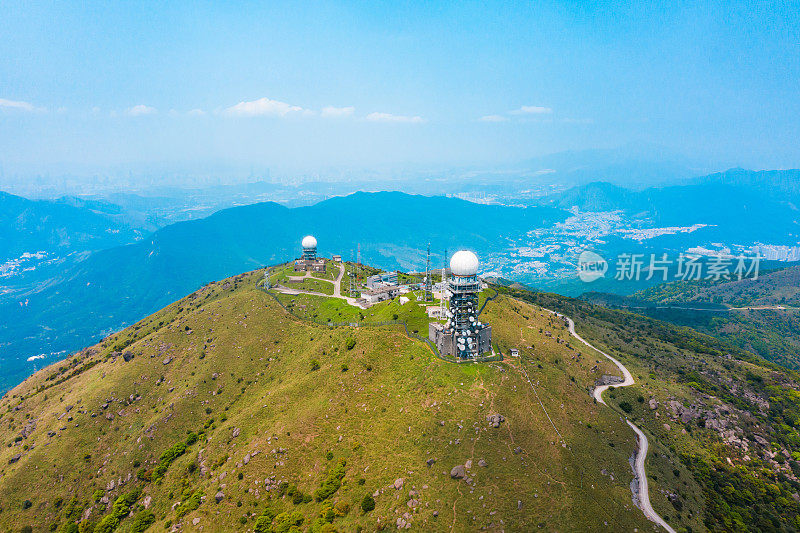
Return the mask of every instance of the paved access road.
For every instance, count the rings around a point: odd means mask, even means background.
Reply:
[[[647,437],[641,430],[626,417],[627,424],[633,429],[637,436],[637,441],[639,448],[635,461],[635,470],[639,485],[639,498],[641,509],[648,519],[660,525],[671,533],[676,533],[674,529],[662,518],[652,508],[649,496],[649,490],[645,467],[645,460],[647,455],[649,444]],[[620,361],[592,345],[576,333],[573,320],[559,313],[554,313],[566,320],[570,334],[588,347],[604,356],[615,364],[621,372],[624,378],[621,383],[599,386],[594,389],[593,396],[600,404],[607,405],[602,397],[602,393],[610,387],[622,387],[631,385],[635,382],[631,373]]]

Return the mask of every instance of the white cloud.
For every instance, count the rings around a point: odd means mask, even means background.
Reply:
[[[126,113],[131,116],[135,116],[150,115],[157,113],[157,109],[143,104],[139,104],[130,108],[126,110]]]
[[[510,111],[510,114],[518,115],[531,114],[550,114],[554,111],[549,107],[535,106],[523,106],[516,110]]]
[[[395,115],[387,113],[374,112],[367,115],[366,118],[368,121],[381,122],[410,123],[422,123],[426,121],[420,116],[411,116]]]
[[[38,108],[30,103],[23,101],[17,101],[4,99],[0,98],[0,108],[16,109],[24,111],[45,111],[41,108]]]
[[[207,113],[201,109],[197,108],[191,110],[187,112],[187,115],[192,116],[203,116]]]
[[[327,106],[322,109],[321,114],[322,117],[331,118],[335,118],[348,117],[353,115],[355,111],[355,108],[351,106],[345,107],[341,107]]]
[[[483,122],[503,122],[508,121],[508,118],[501,115],[498,115],[495,114],[491,115],[487,115],[480,118],[479,120]]]
[[[283,117],[291,113],[296,113],[301,112],[305,114],[311,113],[301,107],[264,97],[253,101],[243,101],[224,110],[225,114],[240,116],[278,116]]]

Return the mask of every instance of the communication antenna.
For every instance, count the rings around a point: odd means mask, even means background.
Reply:
[[[441,275],[440,290],[440,303],[441,315],[445,316],[446,309],[445,304],[445,299],[447,287],[446,269],[447,259],[447,248],[444,251],[443,263]]]
[[[356,287],[355,274],[352,269],[348,272],[349,280],[349,289],[351,297],[356,297]],[[355,251],[351,250],[351,259],[355,265],[354,256],[355,258]]]
[[[356,271],[356,281],[359,282],[360,280],[360,270],[361,260],[360,243],[358,243],[357,246],[357,250]]]
[[[430,273],[430,242],[427,245],[427,257],[426,268],[425,285],[425,289],[424,300],[429,302],[432,298],[431,271]]]

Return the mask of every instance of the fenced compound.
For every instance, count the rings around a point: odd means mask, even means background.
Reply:
[[[403,327],[406,335],[410,338],[424,342],[431,350],[436,357],[446,362],[460,364],[478,362],[497,362],[503,360],[503,356],[498,347],[495,345],[496,353],[489,356],[480,356],[476,358],[461,360],[441,354],[436,347],[429,339],[409,330],[407,322],[395,320],[367,322],[359,321],[347,321],[339,322],[318,320],[314,318],[300,315],[280,300],[277,295],[269,290],[264,289],[263,285],[256,286],[263,292],[271,297],[288,313],[292,316],[300,320],[331,328],[346,327],[375,327],[399,325]],[[497,291],[491,298],[487,298],[480,310],[481,312],[488,301],[497,297]]]

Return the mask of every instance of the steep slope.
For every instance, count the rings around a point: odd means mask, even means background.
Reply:
[[[800,306],[800,265],[760,273],[756,279],[748,278],[740,280],[710,280],[667,283],[639,292],[634,296],[640,299],[663,305],[709,302],[734,307],[793,306]]]
[[[800,526],[800,434],[796,423],[800,414],[800,376],[708,336],[639,315],[595,306],[578,300],[508,288],[502,290],[511,296],[561,312],[573,318],[580,335],[625,364],[637,382],[632,386],[608,391],[604,396],[609,405],[644,429],[650,440],[653,455],[648,461],[651,500],[655,509],[679,531],[676,518],[684,520],[700,506],[702,523],[690,525],[693,530],[730,531],[796,531]]]
[[[594,403],[589,392],[599,372],[612,372],[613,366],[577,354],[561,321],[527,304],[502,298],[489,302],[485,312],[500,347],[537,345],[534,356],[483,365],[455,365],[436,359],[424,343],[408,338],[401,327],[328,328],[293,318],[255,284],[263,276],[257,272],[212,284],[64,362],[44,369],[8,393],[0,403],[0,436],[9,446],[0,450],[0,524],[62,529],[72,522],[101,523],[103,531],[133,531],[152,514],[156,530],[179,524],[218,531],[262,529],[265,513],[279,514],[273,525],[303,517],[302,529],[317,531],[324,516],[341,532],[407,522],[417,530],[491,530],[653,528],[631,502],[629,457],[636,448],[632,433],[614,412]],[[452,479],[450,469],[463,464],[467,480]],[[361,511],[362,499],[374,494],[375,510]],[[496,428],[486,419],[493,414],[504,416]]]
[[[800,369],[800,267],[794,266],[761,274],[757,279],[679,282],[664,283],[637,293],[629,297],[588,292],[581,298],[608,307],[631,309],[642,314],[683,326],[688,326],[761,356],[768,360],[793,369]]]
[[[554,295],[500,287],[500,296],[487,302],[482,319],[491,324],[497,349],[520,348],[520,356],[494,363],[457,365],[438,360],[424,343],[409,338],[401,326],[369,325],[392,313],[410,323],[423,313],[417,303],[385,302],[356,317],[343,300],[316,296],[280,297],[296,313],[364,321],[361,327],[326,327],[293,315],[257,286],[264,272],[257,271],[211,284],[92,347],[35,374],[0,400],[0,499],[0,525],[70,531],[134,531],[176,529],[287,531],[293,522],[305,531],[377,529],[409,525],[416,530],[657,530],[632,503],[632,463],[637,444],[625,417],[643,428],[651,444],[646,465],[653,509],[678,531],[794,531],[799,525],[800,436],[795,426],[800,417],[798,376],[688,329]],[[626,364],[636,384],[606,391],[608,407],[595,402],[591,393],[601,376],[619,372],[608,360],[572,339],[564,322],[547,310],[557,310],[574,319],[579,335]],[[375,509],[361,510],[367,495],[375,501]]]

